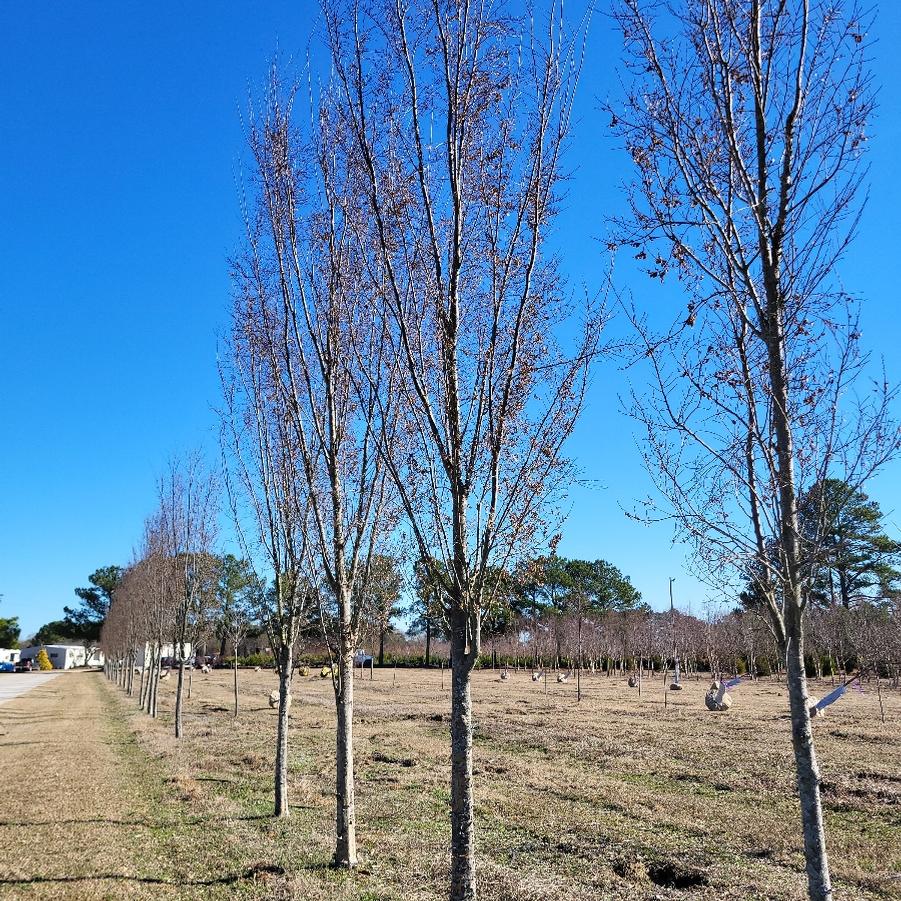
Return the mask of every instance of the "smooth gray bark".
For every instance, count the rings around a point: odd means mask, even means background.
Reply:
[[[336,847],[333,861],[335,866],[352,868],[357,865],[353,741],[353,660],[352,649],[349,645],[344,648],[339,660],[338,680],[335,685],[337,722],[336,735]]]
[[[804,662],[803,640],[799,629],[788,624],[789,632],[786,659],[788,676],[787,681],[791,716],[792,742],[796,765],[796,774],[802,818],[805,858],[809,897],[815,901],[831,901],[832,893],[826,846],[820,790],[820,778],[814,745]]]
[[[239,712],[238,679],[238,670],[237,645],[235,645],[234,664],[234,716],[237,717]]]
[[[291,697],[291,684],[292,672],[290,647],[282,652],[279,679],[279,699],[275,767],[275,792],[274,813],[276,817],[289,817],[288,788],[288,738]]]
[[[184,684],[185,662],[183,658],[179,661],[178,678],[176,692],[175,719],[175,738],[181,738],[183,733],[183,696]]]
[[[464,645],[465,626],[453,628],[451,668],[452,672],[450,733],[451,737],[451,901],[474,901],[476,893],[472,734],[471,672],[475,661]]]

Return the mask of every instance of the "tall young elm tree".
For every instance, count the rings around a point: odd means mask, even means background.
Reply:
[[[491,568],[510,566],[548,539],[554,512],[550,502],[572,475],[561,449],[580,411],[589,361],[597,351],[600,320],[590,309],[571,349],[557,343],[573,312],[565,297],[557,260],[544,249],[557,207],[564,149],[581,61],[581,44],[565,31],[559,7],[527,20],[498,4],[415,0],[379,0],[364,5],[338,0],[325,8],[333,72],[334,137],[366,202],[366,215],[355,223],[374,297],[387,316],[386,337],[404,375],[395,385],[406,452],[384,454],[422,559],[436,558],[450,576],[442,598],[450,628],[452,663],[451,722],[451,899],[476,898],[473,784],[471,672],[479,653],[482,615],[491,602]]]
[[[236,260],[233,267],[235,290],[231,337],[219,368],[225,396],[221,433],[229,503],[243,555],[260,569],[258,574],[269,582],[268,590],[261,592],[255,618],[265,626],[273,652],[279,681],[274,768],[274,812],[277,817],[289,817],[288,780],[288,743],[294,656],[304,626],[308,624],[315,591],[307,577],[307,562],[312,534],[308,496],[283,395],[277,389],[265,335],[271,327],[267,310],[266,273],[252,252]],[[256,234],[257,224],[248,218],[247,228],[250,241]]]
[[[809,600],[810,578],[822,550],[822,529],[805,536],[799,526],[799,498],[831,474],[857,487],[898,448],[898,433],[886,414],[893,393],[882,377],[869,392],[850,393],[868,363],[859,347],[858,304],[839,287],[836,266],[849,244],[857,221],[867,123],[873,108],[873,91],[866,63],[868,22],[857,4],[800,0],[690,0],[676,9],[639,0],[619,0],[614,13],[624,36],[627,68],[632,77],[623,104],[609,109],[613,131],[623,140],[637,171],[628,193],[632,214],[618,223],[614,244],[630,252],[654,281],[676,280],[688,303],[662,331],[633,312],[641,355],[649,362],[654,392],[636,403],[636,415],[647,428],[646,461],[682,537],[695,545],[697,560],[720,582],[730,574],[754,573],[763,609],[786,661],[792,733],[810,898],[832,897],[804,664],[804,614]]]
[[[365,194],[357,190],[353,158],[347,157],[338,134],[330,93],[326,90],[309,126],[310,116],[294,115],[296,91],[283,88],[274,73],[263,108],[251,124],[250,139],[259,190],[256,231],[248,248],[252,269],[267,275],[256,283],[259,312],[254,335],[286,421],[286,436],[297,462],[310,525],[310,544],[303,562],[307,582],[318,589],[321,620],[332,656],[336,713],[336,864],[351,867],[357,864],[353,744],[353,656],[358,641],[375,562],[397,528],[399,505],[388,465],[398,431],[394,400],[399,367],[380,302],[384,285],[369,277],[366,248],[360,242]]]

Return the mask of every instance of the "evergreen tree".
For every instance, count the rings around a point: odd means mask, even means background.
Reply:
[[[112,594],[122,577],[123,571],[120,566],[110,565],[98,569],[89,576],[90,587],[75,588],[75,592],[81,603],[76,607],[64,607],[66,631],[69,636],[80,639],[86,643],[95,642],[99,639],[100,629],[109,610]]]
[[[5,648],[16,648],[19,646],[18,642],[21,632],[18,621],[18,617],[12,617],[6,618],[0,617],[0,647]]]
[[[825,479],[809,490],[802,499],[800,510],[802,534],[810,545],[819,548],[818,558],[811,560],[811,599],[824,606],[841,605],[849,609],[863,602],[881,601],[892,595],[901,582],[901,543],[886,534],[883,527],[883,514],[878,503],[859,490],[838,479]]]

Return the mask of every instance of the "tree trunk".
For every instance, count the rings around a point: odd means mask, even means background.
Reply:
[[[577,701],[581,702],[581,682],[582,660],[582,618],[580,613],[578,620],[578,650],[577,673]]]
[[[354,766],[353,749],[353,652],[348,641],[344,641],[339,660],[338,677],[335,690],[337,720],[336,739],[336,845],[333,862],[335,866],[351,868],[357,865],[355,818]]]
[[[146,681],[147,661],[146,650],[142,661],[139,686],[138,691],[139,708],[143,711],[145,704],[145,695],[147,680]]]
[[[176,692],[175,717],[175,736],[177,739],[182,737],[183,729],[183,694],[184,684],[185,662],[182,657],[179,662],[178,678]]]
[[[384,664],[384,653],[385,631],[381,629],[380,634],[379,643],[378,662],[381,668]]]
[[[465,625],[455,624],[452,635],[451,746],[451,901],[473,901],[476,897],[473,781],[471,672],[475,661],[473,653],[467,653],[464,643]]]
[[[851,610],[851,600],[847,574],[844,570],[839,570],[839,578],[841,598],[842,603],[845,609]]]
[[[289,716],[291,700],[291,684],[292,668],[289,649],[281,651],[282,660],[279,669],[279,697],[275,770],[275,790],[274,813],[275,817],[287,817],[289,813],[287,782],[288,770],[287,763]]]
[[[145,711],[149,716],[151,709],[151,704],[153,680],[154,670],[153,665],[154,657],[152,647],[149,647],[146,654],[145,664],[147,669],[147,684],[145,690],[145,700],[144,707]]]
[[[429,619],[426,619],[426,636],[425,659],[425,664],[427,668],[430,666],[430,657],[431,635],[431,623]]]
[[[152,659],[150,679],[150,689],[149,712],[152,718],[156,718],[157,714],[157,703],[159,682],[161,661],[161,649],[159,647],[152,652]]]
[[[791,712],[792,741],[796,764],[796,773],[801,809],[809,897],[814,901],[830,901],[832,894],[826,848],[820,792],[820,778],[814,747],[804,663],[804,650],[801,638],[800,612],[788,613],[792,621],[787,622],[788,646],[786,655],[788,692]]]
[[[237,648],[237,643],[235,646],[235,651],[233,671],[234,679],[234,717],[238,717],[239,709],[238,684],[238,671]]]

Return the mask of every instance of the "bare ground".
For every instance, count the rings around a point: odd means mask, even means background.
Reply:
[[[448,679],[437,672],[388,670],[358,679],[356,731],[358,833],[361,867],[352,874],[330,870],[333,810],[334,710],[330,681],[315,675],[296,678],[290,757],[292,817],[284,822],[270,818],[275,717],[266,700],[277,681],[271,672],[241,671],[241,713],[231,716],[231,673],[195,674],[182,743],[171,736],[172,683],[161,683],[161,719],[152,722],[99,674],[70,674],[0,708],[0,778],[20,800],[0,820],[0,898],[111,898],[434,899],[446,895],[448,856]],[[645,683],[641,699],[622,679],[586,676],[584,701],[576,705],[574,684],[535,686],[526,672],[502,682],[495,672],[474,674],[480,897],[484,899],[702,899],[803,898],[805,886],[784,687],[772,679],[739,687],[729,713],[711,714],[703,707],[704,680],[664,697],[662,682]],[[837,899],[901,898],[901,696],[884,691],[886,723],[882,724],[874,685],[849,693],[816,724],[831,858]],[[821,697],[830,687],[811,685]]]

